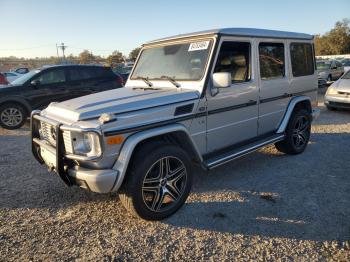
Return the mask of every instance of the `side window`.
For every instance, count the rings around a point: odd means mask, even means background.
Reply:
[[[71,68],[69,69],[70,79],[71,81],[84,80],[90,79],[94,77],[89,69],[90,68]]]
[[[232,83],[236,83],[249,81],[251,78],[251,64],[250,51],[251,47],[250,43],[246,42],[223,42],[221,46],[217,61],[215,67],[214,72],[227,72],[231,73]]]
[[[259,53],[260,73],[261,79],[265,79],[283,77],[285,76],[285,69],[284,48],[284,44],[280,43],[259,43]]]
[[[40,82],[42,84],[53,84],[55,83],[66,82],[64,69],[55,69],[45,72],[44,72],[37,78]]]
[[[292,43],[290,46],[290,52],[292,68],[292,72],[294,77],[304,76],[309,75],[313,75],[314,73],[314,61],[313,54],[312,45],[307,43]]]

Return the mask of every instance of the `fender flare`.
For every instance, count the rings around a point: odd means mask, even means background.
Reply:
[[[305,96],[299,96],[292,98],[288,105],[288,107],[281,122],[277,131],[278,134],[283,133],[284,133],[286,129],[290,118],[296,105],[301,102],[306,101],[310,103],[310,109],[311,107],[311,100],[309,97]]]
[[[0,99],[0,105],[8,103],[13,103],[13,102],[22,104],[26,109],[28,111],[28,115],[30,115],[32,108],[29,104],[23,97],[17,96],[7,96],[2,99]]]
[[[202,156],[195,143],[191,137],[186,127],[180,124],[172,124],[166,126],[147,130],[136,133],[128,137],[124,143],[122,147],[118,157],[112,169],[118,171],[118,177],[111,191],[114,192],[118,190],[122,184],[124,180],[129,163],[135,148],[138,144],[146,139],[154,137],[161,135],[168,134],[176,132],[181,132],[185,133],[188,137],[197,156],[202,162],[203,160]]]

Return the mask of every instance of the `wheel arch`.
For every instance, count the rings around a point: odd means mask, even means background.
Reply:
[[[179,124],[174,124],[166,126],[147,130],[136,133],[127,138],[122,147],[119,155],[113,167],[113,169],[119,172],[117,180],[115,184],[112,189],[112,191],[117,191],[123,183],[128,167],[134,153],[138,147],[150,142],[157,141],[155,142],[163,141],[178,145],[187,152],[188,152],[191,159],[199,163],[203,161],[202,156],[195,143],[192,139],[187,129],[183,125]]]
[[[283,118],[281,122],[277,131],[277,133],[281,133],[285,132],[285,130],[288,124],[290,118],[295,109],[299,108],[303,108],[307,109],[312,115],[312,111],[311,100],[309,97],[305,96],[299,96],[292,98],[288,105],[287,109]]]
[[[29,116],[32,110],[31,106],[29,104],[25,99],[19,97],[15,97],[16,96],[12,97],[8,97],[5,99],[1,99],[0,102],[0,106],[2,106],[6,104],[12,104],[10,103],[18,104],[24,107],[28,115]]]

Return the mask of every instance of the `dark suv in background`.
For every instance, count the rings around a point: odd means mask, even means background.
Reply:
[[[32,110],[36,109],[40,109],[45,107],[52,102],[58,102],[85,95],[122,87],[124,82],[121,76],[113,72],[110,67],[94,65],[59,65],[57,66],[50,66],[31,71],[14,81],[9,85],[0,88],[0,125],[7,129],[16,129],[22,126]]]

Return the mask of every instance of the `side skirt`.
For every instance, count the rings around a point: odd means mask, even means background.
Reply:
[[[275,134],[258,141],[257,141],[241,146],[219,155],[214,156],[209,159],[205,160],[203,163],[205,169],[210,170],[238,158],[255,151],[267,145],[275,143],[284,139],[286,135],[282,134]]]

